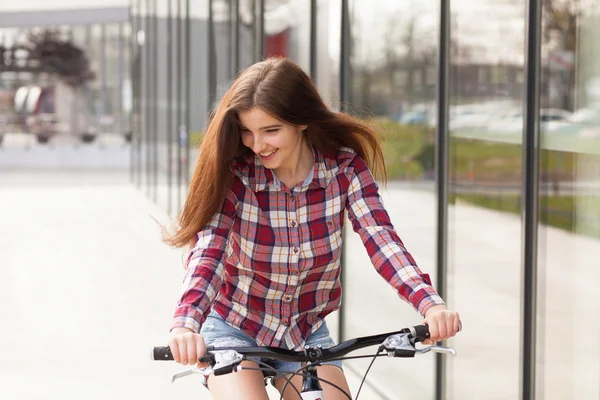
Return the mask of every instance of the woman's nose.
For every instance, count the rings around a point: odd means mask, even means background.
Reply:
[[[257,153],[261,152],[264,148],[264,143],[260,136],[256,135],[253,138],[252,146],[251,146],[253,151],[256,153]]]

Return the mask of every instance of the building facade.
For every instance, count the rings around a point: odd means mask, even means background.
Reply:
[[[386,399],[416,398],[423,399],[555,399],[600,397],[600,293],[595,287],[600,281],[600,269],[595,258],[600,252],[600,45],[595,34],[600,34],[600,0],[542,0],[422,2],[411,0],[134,0],[131,5],[132,147],[132,181],[175,218],[182,206],[207,117],[240,70],[270,55],[290,57],[309,73],[329,107],[377,123],[383,143],[389,180],[382,193],[396,229],[423,270],[428,271],[451,309],[459,311],[465,330],[446,344],[458,351],[457,357],[423,357],[413,360],[377,360],[366,381]],[[374,272],[358,237],[349,231],[343,263],[344,302],[333,324],[340,340],[398,329],[419,322],[418,316]],[[364,374],[369,362],[356,360],[345,367]]]

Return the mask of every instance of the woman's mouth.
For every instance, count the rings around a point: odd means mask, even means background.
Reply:
[[[272,151],[263,152],[259,153],[261,160],[266,161],[271,160],[274,156],[277,151],[278,150],[270,150]]]

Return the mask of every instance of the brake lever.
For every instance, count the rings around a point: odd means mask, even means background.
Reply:
[[[193,368],[177,373],[172,376],[171,383],[173,383],[178,379],[191,375],[196,374],[200,374],[206,377],[214,373],[212,367],[202,368],[193,367]]]
[[[433,345],[419,349],[416,349],[414,339],[410,334],[407,333],[403,334],[396,334],[388,337],[382,344],[382,348],[387,351],[389,357],[413,357],[418,354],[419,355],[425,354],[431,351],[437,353],[453,355],[457,354],[454,349],[447,347]]]
[[[243,361],[243,356],[234,350],[212,350],[207,356],[203,356],[199,361],[207,361],[212,365],[206,368],[199,368],[195,367],[173,375],[171,380],[172,384],[175,380],[194,374],[200,374],[207,377],[213,373],[215,376],[227,374],[233,372],[239,371],[241,361]]]
[[[431,351],[436,353],[447,354],[455,356],[457,354],[455,350],[451,348],[442,346],[429,346],[421,349],[416,349],[416,354],[423,354],[427,353]]]

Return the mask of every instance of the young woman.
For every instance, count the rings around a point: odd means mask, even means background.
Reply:
[[[345,210],[355,230],[360,236],[375,268],[386,281],[423,316],[430,329],[432,341],[444,340],[456,334],[460,324],[458,313],[448,310],[432,286],[428,275],[421,272],[397,235],[383,206],[371,170],[385,180],[384,157],[374,132],[361,122],[347,115],[329,111],[307,75],[294,62],[281,58],[272,58],[254,65],[240,74],[223,98],[206,131],[177,233],[169,241],[174,246],[190,246],[183,292],[177,307],[169,341],[175,360],[183,364],[195,364],[207,346],[274,346],[300,350],[307,344],[329,347],[334,345],[324,321],[325,316],[339,308],[341,301],[340,260]],[[216,399],[267,399],[261,371],[244,371],[208,379],[207,386]],[[348,390],[341,363],[333,362],[318,367],[318,375]],[[323,383],[326,400],[345,399],[344,394]],[[300,368],[293,363],[274,363],[273,367],[283,372]],[[284,394],[286,399],[298,399],[296,392],[289,387]],[[280,391],[285,381],[279,377],[275,384]],[[300,377],[292,381],[299,387]]]

